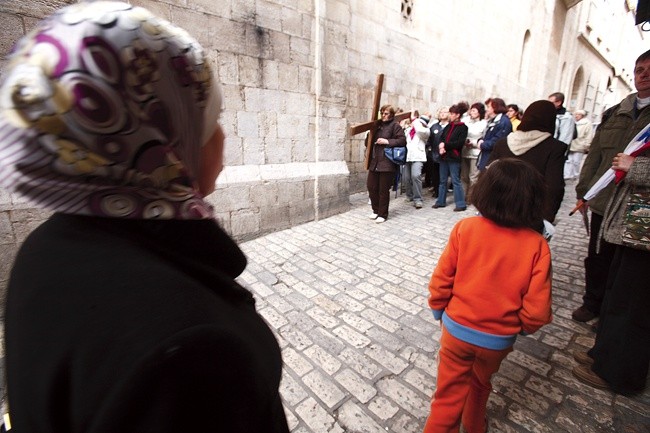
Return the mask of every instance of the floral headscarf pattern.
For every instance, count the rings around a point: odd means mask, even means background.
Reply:
[[[67,6],[40,23],[32,32],[18,42],[5,73],[0,91],[0,184],[40,207],[66,213],[121,218],[201,219],[212,217],[212,209],[199,194],[194,181],[198,173],[200,148],[214,133],[221,108],[221,93],[200,45],[183,30],[153,15],[145,9],[118,2],[97,1]]]

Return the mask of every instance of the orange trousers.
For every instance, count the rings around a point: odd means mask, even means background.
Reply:
[[[512,351],[512,347],[501,350],[492,350],[470,344],[456,338],[447,332],[443,327],[439,357],[438,373],[436,390],[432,398],[431,411],[424,428],[424,433],[459,433],[461,421],[467,433],[484,433],[486,429],[486,405],[492,389],[491,382],[492,375],[497,372],[503,359]]]

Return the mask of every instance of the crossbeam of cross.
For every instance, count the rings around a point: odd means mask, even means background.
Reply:
[[[369,166],[371,153],[375,142],[374,137],[377,127],[380,121],[377,118],[377,114],[380,108],[382,88],[383,88],[384,74],[378,74],[375,89],[373,104],[370,121],[360,124],[352,125],[349,129],[350,135],[356,135],[368,131],[368,135],[366,139],[366,146],[364,167],[367,170]],[[395,120],[398,122],[411,116],[411,112],[404,112],[395,115]]]

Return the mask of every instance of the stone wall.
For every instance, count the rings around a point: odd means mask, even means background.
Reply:
[[[214,204],[219,221],[236,239],[247,239],[315,219],[320,219],[347,210],[349,193],[365,191],[364,150],[362,137],[349,137],[348,126],[369,120],[377,73],[385,74],[382,101],[406,109],[432,110],[462,100],[473,102],[497,95],[522,107],[557,90],[574,95],[573,109],[590,100],[595,112],[616,102],[632,89],[630,70],[644,40],[623,5],[584,0],[568,10],[564,0],[510,2],[506,5],[478,0],[446,3],[444,7],[429,1],[414,2],[410,16],[400,11],[401,0],[160,0],[132,0],[191,32],[208,51],[223,85],[226,109],[221,120],[227,135],[224,172],[217,181],[217,190],[207,199]],[[0,68],[6,64],[9,48],[41,18],[73,0],[16,0],[0,2]],[[10,261],[25,235],[46,216],[2,190],[0,196],[1,288],[5,285]],[[613,16],[620,33],[610,32]],[[582,71],[582,82],[577,82],[578,71]]]

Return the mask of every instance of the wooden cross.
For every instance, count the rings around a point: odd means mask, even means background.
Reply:
[[[355,135],[367,131],[369,132],[366,141],[365,161],[364,166],[366,170],[369,168],[370,159],[372,148],[374,145],[374,137],[378,124],[377,114],[380,108],[381,95],[383,86],[384,74],[378,74],[376,84],[372,111],[371,114],[371,120],[365,123],[353,125],[349,128],[350,135]],[[411,112],[404,112],[395,115],[395,120],[398,122],[411,116]]]

